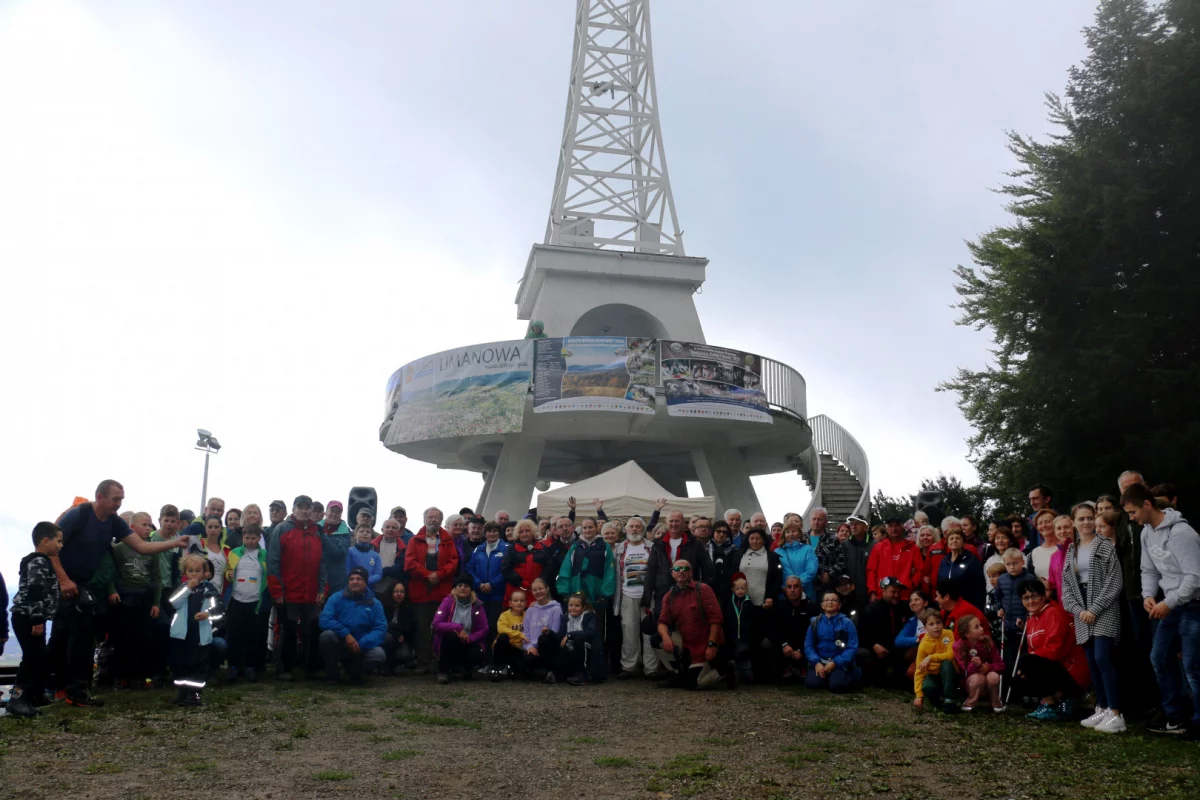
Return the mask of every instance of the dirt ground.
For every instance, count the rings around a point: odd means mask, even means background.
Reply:
[[[205,798],[502,798],[822,798],[1199,797],[1197,745],[1140,736],[1105,737],[1071,725],[1040,725],[1023,720],[1024,712],[916,716],[903,695],[872,692],[840,697],[789,687],[756,687],[695,693],[661,689],[641,680],[583,687],[473,681],[441,687],[425,676],[377,679],[364,688],[278,683],[241,684],[208,690],[205,709],[182,711],[166,704],[167,691],[107,693],[103,709],[52,707],[37,721],[0,719],[0,796],[7,798]]]

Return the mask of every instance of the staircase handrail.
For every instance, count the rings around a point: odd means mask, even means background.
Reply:
[[[869,462],[865,451],[851,433],[823,413],[808,420],[812,435],[812,447],[802,456],[815,479],[812,498],[804,516],[807,521],[812,510],[822,504],[820,454],[827,454],[842,464],[861,484],[862,492],[855,506],[854,515],[864,515],[869,511],[870,493]]]

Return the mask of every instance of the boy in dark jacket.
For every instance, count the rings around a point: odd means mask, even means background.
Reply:
[[[733,659],[738,681],[751,684],[755,678],[754,662],[758,657],[763,636],[762,625],[762,609],[754,605],[748,596],[748,581],[743,573],[738,572],[731,576],[731,595],[725,600],[723,610],[726,645],[730,649]]]
[[[35,550],[20,561],[18,590],[12,604],[12,627],[22,651],[22,660],[16,679],[12,698],[8,705],[8,713],[20,717],[34,717],[37,713],[36,706],[45,704],[42,681],[47,671],[47,659],[45,639],[45,622],[53,619],[58,608],[59,584],[50,559],[58,556],[62,546],[62,531],[55,523],[41,522],[35,526],[32,536]]]

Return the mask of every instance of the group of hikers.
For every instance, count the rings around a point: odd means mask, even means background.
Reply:
[[[415,533],[402,506],[379,520],[368,506],[346,521],[340,500],[322,504],[305,495],[269,503],[267,520],[256,503],[229,509],[220,498],[209,498],[200,517],[168,503],[157,514],[120,512],[125,489],[110,479],[55,520],[33,527],[33,551],[22,560],[11,612],[22,659],[8,714],[28,718],[56,699],[73,706],[101,705],[93,689],[139,690],[174,683],[176,705],[198,705],[210,679],[259,681],[271,671],[276,679],[362,683],[368,675],[435,675],[437,683],[476,678],[584,685],[645,677],[660,686],[700,689],[755,683],[796,683],[841,694],[866,684],[910,690],[917,709],[1003,712],[1013,703],[1025,704],[1033,721],[1072,720],[1101,733],[1120,734],[1135,717],[1154,733],[1200,736],[1195,695],[1200,689],[1200,537],[1179,513],[1172,485],[1150,486],[1132,470],[1118,477],[1119,494],[1081,500],[1059,514],[1048,486],[1030,490],[1031,512],[978,520],[970,516],[892,516],[874,527],[855,515],[833,527],[821,507],[770,524],[761,512],[688,517],[661,498],[649,518],[608,519],[598,498],[580,515],[574,497],[565,516],[540,519],[497,511],[489,521],[468,507],[446,517],[439,508],[425,508]],[[10,636],[3,612],[0,645]]]

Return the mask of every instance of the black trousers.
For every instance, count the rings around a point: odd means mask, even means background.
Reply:
[[[50,644],[50,669],[55,673],[59,687],[69,694],[86,693],[91,683],[95,642],[95,615],[90,613],[80,613],[71,600],[60,603],[52,629]]]
[[[484,660],[484,652],[481,645],[463,641],[456,635],[449,634],[441,636],[438,661],[438,671],[445,673],[474,669],[483,664]]]
[[[407,669],[413,663],[415,652],[405,636],[405,641],[399,643],[390,633],[385,636],[383,648],[387,658],[386,669],[393,671],[399,668]]]
[[[110,608],[113,623],[110,633],[110,641],[113,646],[113,672],[115,678],[133,682],[144,681],[149,675],[152,667],[150,601],[147,595],[121,597],[123,602]]]
[[[880,658],[872,648],[861,647],[856,652],[856,662],[862,671],[862,684],[867,685],[876,685],[897,684],[901,682],[907,682],[906,671],[907,667],[904,661],[904,650],[897,648],[890,649],[885,657]],[[889,668],[893,671],[889,679],[888,672]]]
[[[621,650],[623,634],[620,617],[615,616],[611,603],[604,611],[600,618],[603,628],[603,641],[606,654],[608,658],[610,673],[615,675],[621,671]],[[614,599],[614,603],[619,603],[620,597]]]
[[[493,641],[497,634],[497,630],[498,620],[503,611],[503,601],[486,601],[484,604],[485,613],[488,623],[489,628],[488,635],[484,643],[485,659],[485,663],[491,665],[495,664],[493,653]]]
[[[1022,696],[1041,698],[1054,696],[1061,692],[1064,698],[1078,697],[1082,691],[1061,662],[1053,661],[1039,656],[1023,653],[1018,666],[1017,688]]]
[[[40,696],[44,688],[44,681],[47,672],[49,652],[46,643],[45,633],[35,635],[32,631],[33,625],[26,616],[14,615],[12,619],[12,629],[22,651],[22,658],[15,681],[15,687],[20,689],[31,698]]]
[[[210,646],[200,644],[199,623],[189,620],[186,639],[171,639],[171,669],[174,682],[177,687],[197,691],[205,687],[210,664]]]
[[[284,614],[281,640],[281,667],[283,671],[290,671],[297,667],[309,668],[309,664],[315,659],[320,663],[316,643],[319,633],[317,622],[319,615],[318,606],[314,603],[285,603],[277,609]]]
[[[251,668],[261,673],[265,666],[267,629],[269,621],[270,604],[264,600],[261,611],[256,611],[256,602],[243,602],[231,599],[227,608],[227,619],[226,638],[228,642],[228,660],[231,668],[240,671]]]
[[[525,654],[522,648],[513,645],[508,636],[499,636],[493,646],[493,665],[498,666],[507,666],[517,671],[525,671]]]

